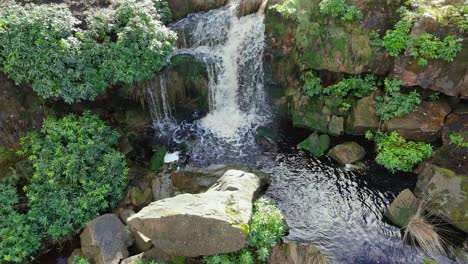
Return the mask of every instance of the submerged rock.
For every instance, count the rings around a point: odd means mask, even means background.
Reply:
[[[229,170],[207,192],[200,194],[184,194],[154,202],[149,205],[128,220],[129,226],[150,238],[155,247],[172,256],[192,256],[211,255],[236,251],[246,246],[248,235],[248,225],[252,215],[252,202],[256,193],[260,187],[260,179],[256,175],[237,170]]]
[[[332,260],[320,252],[320,251],[315,245],[309,244],[300,244],[296,242],[287,242],[282,244],[278,244],[273,248],[272,252],[268,261],[269,264],[333,264]]]
[[[464,174],[458,174],[453,171],[446,168],[439,167],[430,163],[425,162],[420,165],[417,170],[418,175],[418,180],[416,186],[415,193],[424,203],[425,209],[436,215],[445,219],[445,220],[461,230],[468,233],[468,175]]]
[[[409,189],[405,189],[400,193],[390,205],[384,215],[392,222],[397,225],[401,227],[406,227],[413,216],[417,214],[419,203],[417,199],[414,195]]]
[[[315,132],[311,135],[305,140],[298,145],[298,147],[305,150],[310,152],[316,156],[319,157],[324,155],[328,149],[330,144],[330,139],[328,135],[320,135],[319,136],[317,132]]]
[[[384,130],[389,131],[397,131],[402,136],[408,139],[418,141],[433,141],[439,138],[441,134],[441,130],[444,124],[445,117],[450,113],[451,109],[447,102],[443,101],[436,101],[434,102],[424,102],[416,107],[414,111],[406,116],[392,119],[384,123]]]
[[[128,247],[132,245],[133,242],[125,227],[116,215],[112,214],[105,214],[89,222],[84,229],[80,237],[81,245],[83,254],[97,264],[118,264],[123,259],[129,256]]]
[[[363,159],[366,153],[366,152],[363,147],[358,144],[354,142],[345,142],[345,143],[338,145],[334,147],[328,152],[328,156],[329,156],[337,161],[342,164],[350,164]]]

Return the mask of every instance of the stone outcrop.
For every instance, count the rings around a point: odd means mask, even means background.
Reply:
[[[268,263],[273,264],[333,264],[332,260],[320,252],[320,250],[315,246],[311,244],[302,244],[295,242],[287,242],[282,244],[277,244],[272,250]]]
[[[376,130],[379,126],[380,120],[376,114],[376,110],[374,105],[375,99],[375,92],[369,96],[358,100],[355,106],[351,111],[348,116],[346,122],[345,129],[346,133],[354,135],[364,135],[367,130]]]
[[[320,135],[316,132],[312,134],[306,139],[300,143],[299,143],[298,147],[309,152],[318,157],[323,156],[326,152],[328,149],[330,145],[330,138],[328,135],[324,134],[325,135]]]
[[[330,111],[323,102],[316,98],[312,98],[303,94],[300,92],[295,94],[290,97],[290,111],[294,127],[303,127],[318,131],[324,133],[328,133],[328,126],[331,119]]]
[[[238,16],[240,17],[254,13],[258,12],[264,2],[264,0],[242,0],[238,11]]]
[[[405,86],[420,86],[422,88],[440,92],[450,96],[459,96],[463,98],[468,98],[468,39],[465,38],[462,44],[462,50],[458,52],[453,62],[447,62],[440,60],[430,60],[428,66],[419,66],[416,60],[408,56],[399,57],[396,61],[391,76],[401,79]],[[419,35],[426,32],[437,36],[442,39],[446,36],[450,34],[457,36],[457,29],[453,26],[443,26],[432,18],[424,17],[417,21],[414,25],[411,34],[414,35]]]
[[[417,199],[414,195],[409,189],[405,189],[400,193],[390,205],[384,215],[392,222],[397,225],[401,227],[406,227],[413,216],[417,214],[419,203]]]
[[[80,237],[81,246],[83,254],[97,264],[119,264],[121,260],[129,256],[127,248],[133,244],[133,242],[125,227],[116,215],[112,214],[105,214],[89,222],[84,229]]]
[[[440,137],[442,128],[444,124],[445,117],[450,113],[451,109],[447,102],[440,100],[442,101],[428,102],[424,102],[417,106],[413,112],[403,117],[394,118],[384,123],[383,127],[385,131],[397,131],[402,136],[408,139],[418,141],[434,141]]]
[[[329,156],[337,161],[342,164],[350,164],[363,159],[366,153],[366,152],[363,147],[358,144],[354,142],[345,142],[345,143],[338,145],[334,147],[328,152],[328,156]]]
[[[426,206],[425,209],[438,216],[443,218],[447,221],[461,230],[468,233],[468,175],[464,174],[458,174],[451,170],[446,168],[443,168],[426,162],[421,164],[417,170],[418,175],[418,179],[415,191],[416,196],[422,200]]]
[[[247,241],[248,233],[248,226],[252,213],[252,202],[256,193],[260,187],[260,180],[256,175],[237,170],[229,170],[218,180],[216,184],[202,194],[184,194],[154,202],[149,205],[128,220],[129,228],[140,232],[150,238],[155,247],[172,256],[192,256],[211,255],[236,251],[244,247]]]
[[[178,19],[187,16],[188,14],[200,11],[206,11],[212,9],[218,8],[224,5],[229,1],[225,0],[212,0],[208,1],[204,0],[169,0],[168,3],[173,15],[174,19]]]
[[[333,116],[332,117],[328,126],[328,130],[330,135],[335,136],[339,136],[343,134],[344,132],[344,119],[343,117]]]

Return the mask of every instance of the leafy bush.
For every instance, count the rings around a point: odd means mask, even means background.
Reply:
[[[294,18],[294,17],[296,13],[296,0],[286,0],[282,3],[279,3],[272,6],[271,9],[273,9],[280,13],[282,16],[288,19],[290,18]]]
[[[167,23],[171,21],[172,19],[172,13],[171,11],[167,0],[152,0],[156,10],[160,17],[160,21],[164,23]]]
[[[344,0],[322,0],[319,5],[321,14],[330,15],[334,17],[341,17],[342,20],[350,21],[353,20],[362,20],[363,16],[362,12],[355,6],[349,4]]]
[[[396,132],[391,132],[389,135],[378,131],[375,136],[369,130],[366,134],[366,138],[370,140],[373,139],[377,144],[377,148],[378,154],[376,158],[376,162],[382,165],[393,173],[397,171],[403,171],[408,172],[412,170],[415,165],[424,160],[429,159],[432,155],[432,145],[421,142],[408,141],[402,137]]]
[[[368,75],[363,78],[354,77],[346,78],[335,84],[324,88],[321,84],[321,80],[313,72],[309,71],[303,74],[304,88],[305,92],[310,96],[320,96],[320,99],[325,100],[328,105],[333,109],[338,107],[342,111],[348,111],[351,107],[351,101],[355,98],[362,98],[369,95],[372,91],[376,89],[376,80],[374,76]]]
[[[407,95],[400,92],[402,81],[397,79],[385,79],[384,83],[385,85],[385,93],[381,96],[377,96],[376,100],[374,104],[376,108],[376,113],[383,121],[387,121],[393,118],[397,117],[401,117],[406,115],[412,112],[417,105],[421,103],[420,96],[418,92],[414,91]]]
[[[21,140],[22,149],[19,154],[27,156],[33,165],[34,173],[29,185],[25,189],[26,195],[29,200],[30,209],[28,213],[29,217],[35,220],[43,232],[54,239],[58,239],[74,232],[84,226],[84,224],[97,216],[99,212],[113,205],[120,199],[126,184],[127,167],[125,157],[114,148],[118,142],[119,135],[108,127],[96,116],[86,112],[80,117],[71,115],[59,120],[51,118],[46,119],[40,133],[32,133]]]
[[[19,202],[15,186],[0,183],[0,252],[0,262],[21,262],[28,256],[36,252],[41,247],[41,236],[33,226],[29,224],[27,215],[21,214],[14,210],[14,206]]]
[[[449,136],[449,143],[452,145],[462,147],[468,147],[468,141],[465,141],[465,140],[463,136],[464,135],[453,133],[452,132]]]
[[[417,15],[403,8],[401,11],[402,15],[402,19],[396,23],[393,30],[387,30],[382,42],[378,37],[375,31],[370,33],[371,43],[374,47],[385,48],[390,54],[390,55],[395,57],[405,50],[407,51],[410,56],[418,59],[418,65],[427,67],[429,59],[439,59],[448,62],[452,62],[461,48],[461,41],[463,40],[451,35],[448,36],[442,41],[437,37],[429,33],[424,33],[417,36],[410,36],[410,32],[412,28]]]
[[[221,254],[212,256],[204,257],[204,263],[209,264],[242,264],[265,263],[270,253],[272,246],[285,234],[285,226],[283,221],[283,217],[280,211],[275,207],[273,203],[263,198],[259,198],[254,204],[254,211],[249,231],[249,239],[247,247],[238,252],[227,254]]]
[[[79,256],[75,256],[73,260],[73,263],[71,264],[90,264],[90,261],[86,258],[81,257]]]
[[[172,53],[175,40],[175,34],[163,26],[154,3],[149,0],[140,1],[133,0],[129,1],[118,1],[115,6],[117,10],[103,14],[96,14],[88,20],[89,29],[83,30],[78,27],[81,22],[74,18],[67,6],[50,4],[39,5],[29,4],[24,5],[12,4],[9,8],[0,10],[0,69],[17,83],[31,83],[34,90],[43,98],[60,97],[68,103],[78,102],[82,100],[93,99],[98,95],[103,93],[110,84],[123,83],[128,84],[150,77],[164,65],[168,54]],[[164,7],[164,3],[157,1],[157,5]]]

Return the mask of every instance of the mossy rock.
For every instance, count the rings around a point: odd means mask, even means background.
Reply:
[[[414,195],[409,189],[405,189],[400,193],[390,205],[386,212],[385,211],[385,216],[392,222],[397,225],[403,228],[407,226],[413,216],[417,214],[419,204],[417,199]]]
[[[330,138],[328,135],[324,134],[325,135],[320,135],[316,132],[315,132],[307,138],[307,139],[300,143],[299,143],[298,147],[309,152],[318,157],[322,156],[325,154],[328,149],[330,145]]]
[[[331,119],[330,113],[328,109],[323,102],[316,98],[311,98],[307,96],[303,96],[302,94],[297,94],[289,98],[290,106],[290,113],[292,120],[294,126],[299,127],[303,127],[308,128],[319,131],[323,133],[328,133],[328,126]]]
[[[162,167],[164,164],[164,158],[167,152],[166,148],[162,146],[157,146],[150,161],[150,169],[153,171],[159,171]]]

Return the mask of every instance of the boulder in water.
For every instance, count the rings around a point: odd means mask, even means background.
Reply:
[[[405,189],[400,193],[390,205],[385,214],[386,217],[395,224],[401,227],[406,227],[413,216],[417,214],[419,204],[417,199],[414,195],[409,189]]]
[[[358,144],[354,142],[345,142],[345,143],[338,145],[334,147],[328,152],[328,156],[329,156],[337,161],[342,164],[350,164],[363,159],[366,153],[366,152],[363,147]]]
[[[84,229],[80,237],[81,245],[83,254],[97,264],[119,264],[121,260],[129,256],[127,248],[133,244],[132,240],[124,225],[115,214],[105,214],[89,222]]]
[[[433,214],[443,218],[448,222],[463,231],[468,233],[468,197],[467,193],[468,189],[468,175],[464,174],[459,174],[449,169],[441,167],[426,162],[419,165],[417,171],[418,175],[418,180],[416,185],[415,194],[424,201],[426,209],[432,212]]]
[[[204,255],[210,255],[233,252],[242,248],[246,245],[248,236],[248,225],[252,215],[252,202],[260,186],[260,178],[253,174],[237,170],[229,170],[207,192],[200,194],[184,194],[154,202],[149,205],[128,220],[130,228],[138,231],[150,238],[155,247],[172,256],[188,256],[192,257]]]
[[[298,145],[298,147],[305,150],[310,152],[316,156],[319,157],[324,155],[328,149],[330,144],[330,139],[328,135],[324,134],[325,135],[320,135],[316,132],[312,134],[305,140]]]

